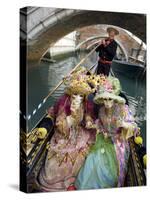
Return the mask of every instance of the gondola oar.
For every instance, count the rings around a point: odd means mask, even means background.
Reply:
[[[99,45],[99,43],[95,48],[88,53],[78,64],[74,67],[68,75],[68,76],[72,73],[86,60],[95,50]],[[65,79],[61,80],[53,90],[44,98],[43,102],[45,102],[56,90],[59,86],[63,84],[64,80]]]

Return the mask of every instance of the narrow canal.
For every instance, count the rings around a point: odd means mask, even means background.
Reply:
[[[42,117],[45,113],[45,110],[55,102],[64,91],[64,85],[62,84],[50,98],[44,103],[43,102],[44,97],[46,97],[51,90],[55,87],[64,76],[68,74],[71,70],[85,55],[85,53],[81,53],[79,54],[75,53],[67,56],[56,61],[55,63],[41,62],[38,67],[30,68],[28,72],[28,118],[28,132],[32,129]],[[127,96],[129,101],[129,105],[136,119],[136,121],[141,128],[144,141],[144,145],[146,140],[146,86],[145,77],[144,79],[139,76],[139,78],[129,78],[129,77],[119,73],[117,74],[115,73],[116,77],[118,77],[120,81],[122,86],[122,90],[124,91]],[[82,65],[88,68],[93,65],[96,61],[96,55],[95,53],[87,59]]]

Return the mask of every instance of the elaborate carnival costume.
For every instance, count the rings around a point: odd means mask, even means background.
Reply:
[[[89,150],[89,147],[95,139],[95,130],[91,129],[87,129],[89,124],[93,123],[92,109],[92,104],[86,100],[86,96],[92,92],[93,92],[91,88],[83,78],[78,76],[75,79],[74,76],[67,80],[67,85],[66,94],[60,98],[56,105],[48,110],[48,114],[56,118],[55,123],[55,131],[50,142],[50,145],[44,165],[41,169],[38,177],[39,187],[41,191],[60,191],[69,190],[72,184],[74,184],[75,178],[84,162]]]
[[[127,165],[129,156],[129,148],[128,139],[132,136],[137,133],[138,129],[136,124],[127,105],[125,105],[125,101],[122,97],[118,97],[121,87],[118,80],[114,78],[108,78],[106,82],[99,89],[94,99],[95,103],[100,105],[98,119],[94,122],[96,123],[97,131],[96,141],[86,159],[85,163],[82,167],[78,175],[76,180],[75,185],[77,189],[93,189],[115,187],[119,187],[123,186],[127,169]]]

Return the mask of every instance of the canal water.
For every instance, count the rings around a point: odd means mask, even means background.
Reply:
[[[71,70],[85,55],[85,53],[74,53],[74,54],[67,56],[56,61],[55,63],[41,62],[38,67],[30,68],[28,71],[28,109],[28,131],[30,131],[39,121],[44,115],[47,108],[54,104],[57,99],[63,94],[64,90],[64,85],[62,84],[50,98],[49,97],[45,103],[43,100],[54,87],[61,81],[64,76],[68,74]],[[134,78],[130,78],[121,74],[114,74],[118,77],[121,83],[123,92],[125,93],[128,98],[130,107],[135,117],[136,121],[141,128],[144,141],[144,145],[146,142],[146,88],[145,77],[144,79],[140,77],[138,79]],[[94,53],[80,66],[91,67],[95,63],[97,58],[96,53]]]

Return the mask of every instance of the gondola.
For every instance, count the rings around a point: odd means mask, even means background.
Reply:
[[[49,147],[51,139],[54,134],[55,126],[55,120],[49,115],[45,114],[43,118],[38,124],[31,132],[27,133],[21,129],[20,140],[20,190],[29,193],[37,192],[41,192],[38,186],[38,179],[40,171],[45,162]],[[146,149],[140,144],[140,145],[136,142],[134,136],[127,140],[129,141],[130,154],[128,162],[126,177],[124,183],[124,187],[137,186],[142,186],[146,185],[146,171],[145,166],[143,163],[143,157],[146,153]],[[96,47],[84,58],[80,61],[70,73],[70,74],[78,68],[81,64],[91,53],[95,51]],[[51,96],[51,95],[64,81],[63,79],[48,95],[44,100],[44,101]],[[126,104],[128,104],[128,100],[125,94],[121,92],[119,95],[125,99]],[[38,130],[43,128],[43,127],[47,130],[42,133],[42,135]],[[22,120],[22,116],[20,116],[20,120]],[[94,64],[90,69],[96,65]],[[91,73],[89,69],[88,72]]]
[[[54,133],[54,126],[53,119],[49,118],[45,115],[43,119],[42,119],[34,130],[28,134],[27,134],[22,131],[20,137],[21,141],[20,146],[20,173],[21,177],[20,178],[20,189],[25,191],[29,193],[34,192],[38,192],[37,180],[39,171],[44,163],[48,149],[49,143]],[[137,144],[135,142],[133,137],[129,139],[130,153],[130,155],[128,163],[128,170],[126,175],[124,187],[137,186],[142,186],[146,185],[146,171],[144,168],[142,161],[143,154],[140,153],[140,149],[141,147]],[[43,136],[38,137],[38,128],[45,126],[46,125],[47,132],[48,133]],[[127,102],[127,97],[122,92],[121,95],[122,97],[123,95],[126,100],[126,104]],[[27,146],[30,147],[26,151]]]
[[[126,62],[128,61],[113,60],[112,65],[112,69],[116,75],[118,73],[123,75],[124,76],[131,78],[140,77],[141,75],[145,77],[146,67],[143,66],[145,65],[143,65],[132,63]]]

